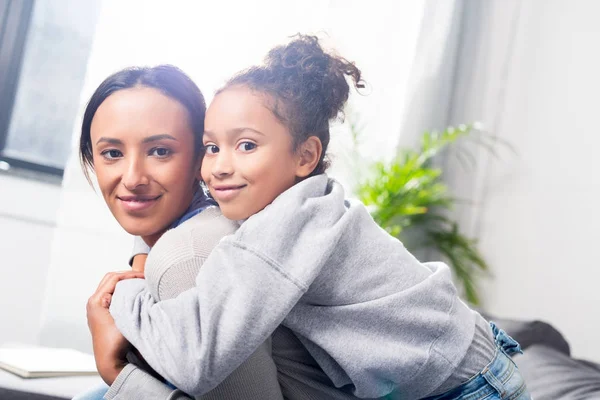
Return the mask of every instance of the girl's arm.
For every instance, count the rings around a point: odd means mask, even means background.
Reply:
[[[120,331],[144,356],[151,367],[182,390],[194,395],[205,393],[219,383],[246,359],[284,320],[330,261],[340,237],[345,234],[346,224],[341,223],[347,210],[341,187],[334,186],[330,194],[328,178],[319,176],[298,184],[283,194],[264,210],[246,220],[235,234],[224,237],[209,255],[198,250],[214,229],[213,223],[186,233],[193,239],[193,246],[183,246],[179,234],[186,234],[184,229],[175,229],[164,234],[154,247],[148,258],[148,271],[152,262],[161,265],[176,265],[182,270],[204,263],[196,279],[196,286],[173,299],[157,303],[146,290],[143,280],[133,279],[119,283],[111,305],[111,312]],[[196,226],[183,224],[179,228]]]
[[[226,236],[210,255],[202,267],[196,279],[196,286],[173,299],[157,302],[147,290],[143,280],[135,279],[119,283],[111,304],[111,312],[120,331],[140,352],[152,368],[177,387],[193,395],[204,394],[216,386],[255,351],[271,334],[282,321],[304,293],[306,287],[284,272],[280,266],[259,254],[241,247]],[[175,229],[166,233],[153,248],[148,259],[148,266],[154,262],[153,270],[162,265],[182,270],[192,269],[203,263],[205,255],[196,251],[197,246],[180,247],[182,230]],[[202,241],[213,231],[214,225],[206,226],[198,224],[198,231],[186,233]]]
[[[270,332],[254,345],[247,354],[231,364],[229,358],[217,358],[212,360],[226,371],[213,380],[209,386],[203,384],[196,373],[201,364],[195,351],[180,339],[177,334],[182,332],[174,332],[164,325],[154,336],[144,337],[148,346],[133,344],[152,368],[177,387],[193,395],[203,394],[222,382],[209,396],[213,396],[214,392],[237,392],[240,398],[273,399],[282,399],[281,393],[277,379],[277,372],[271,356],[270,342],[264,343]],[[235,231],[237,225],[224,218],[217,209],[208,209],[181,226],[165,233],[152,249],[147,261],[146,282],[140,281],[134,285],[140,290],[132,294],[125,293],[126,289],[119,286],[114,294],[113,303],[117,297],[142,297],[158,310],[166,303],[174,301],[169,299],[190,288],[195,288],[198,272],[206,257],[222,237]],[[129,311],[115,312],[113,304],[113,315],[120,330],[131,322]],[[184,327],[182,331],[196,332],[200,327]],[[194,324],[195,318],[191,315],[186,319],[188,325]],[[139,318],[146,318],[147,309],[140,310]],[[200,386],[206,388],[201,392],[192,390]],[[234,371],[242,362],[242,366]]]

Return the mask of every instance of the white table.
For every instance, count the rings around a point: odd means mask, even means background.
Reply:
[[[16,375],[0,369],[0,388],[26,392],[35,393],[58,397],[71,398],[75,395],[83,392],[98,385],[104,381],[98,376],[63,377],[51,378],[44,378],[24,379]]]

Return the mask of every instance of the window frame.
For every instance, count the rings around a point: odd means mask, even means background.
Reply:
[[[45,174],[63,177],[64,169],[33,162],[25,159],[8,156],[5,152],[8,136],[8,131],[10,124],[21,71],[25,47],[31,22],[35,0],[0,0],[0,161],[8,164],[10,168],[23,169]]]

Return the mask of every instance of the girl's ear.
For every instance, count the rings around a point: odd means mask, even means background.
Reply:
[[[310,175],[318,165],[323,150],[322,148],[322,144],[319,138],[315,136],[311,136],[299,146],[298,151],[299,158],[296,172],[296,176],[300,178],[304,178]]]

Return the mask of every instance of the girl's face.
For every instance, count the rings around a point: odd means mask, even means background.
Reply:
[[[91,136],[94,168],[102,194],[110,210],[121,226],[130,234],[141,236],[149,245],[153,245],[175,219],[185,212],[192,200],[195,188],[195,180],[200,178],[199,170],[200,161],[194,153],[194,137],[186,108],[175,100],[152,88],[141,87],[117,91],[108,97],[98,108],[91,125]]]
[[[242,86],[227,89],[216,96],[207,111],[205,122],[204,144],[206,151],[202,164],[202,176],[212,195],[227,218],[235,220],[245,219],[261,210],[283,192],[295,184],[297,178],[300,158],[293,150],[293,140],[289,131],[264,104],[268,97]]]

